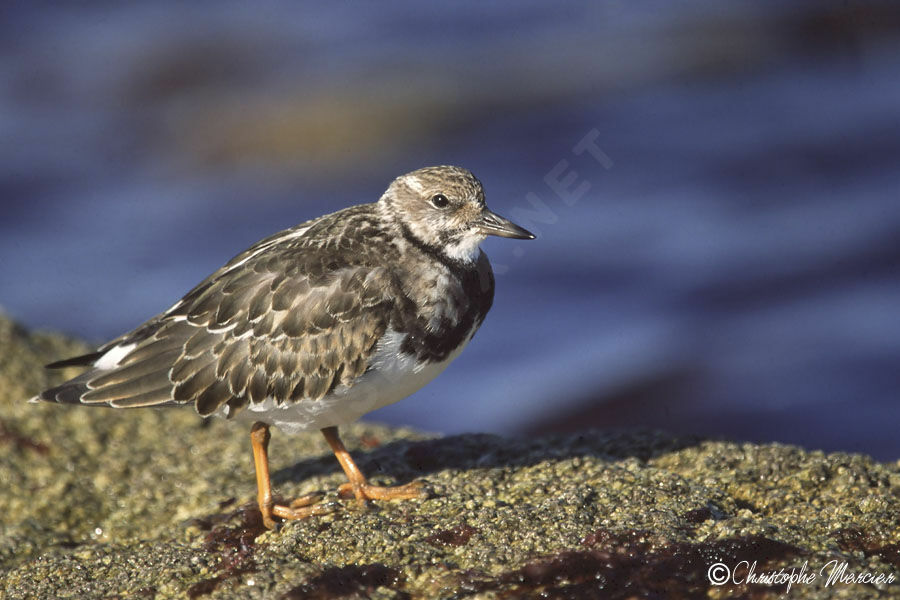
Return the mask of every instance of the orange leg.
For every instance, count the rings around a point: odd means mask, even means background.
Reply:
[[[387,487],[371,485],[355,463],[339,437],[337,427],[328,427],[321,430],[326,440],[337,458],[349,481],[338,488],[339,494],[343,496],[353,495],[361,505],[367,500],[383,500],[424,498],[428,496],[420,482],[413,482],[407,485]]]
[[[321,500],[321,496],[317,494],[312,494],[296,499],[286,506],[275,503],[271,485],[268,457],[268,445],[270,438],[269,426],[262,422],[256,422],[251,429],[251,439],[258,490],[258,502],[264,525],[270,529],[275,527],[273,516],[283,519],[300,519],[315,515],[326,514],[332,511],[333,507],[329,505],[315,505]]]

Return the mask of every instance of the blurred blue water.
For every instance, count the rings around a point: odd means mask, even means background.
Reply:
[[[539,232],[538,242],[487,241],[485,247],[499,272],[495,307],[470,347],[444,375],[410,399],[377,412],[370,418],[446,432],[477,430],[509,432],[586,425],[641,425],[897,456],[900,376],[900,197],[900,29],[881,3],[863,3],[849,16],[823,3],[741,6],[700,3],[690,10],[654,3],[654,11],[624,3],[553,8],[541,3],[491,8],[472,2],[451,9],[404,3],[354,8],[285,3],[196,5],[177,16],[167,4],[83,9],[20,8],[3,24],[0,60],[0,198],[0,307],[30,327],[58,329],[99,341],[126,331],[164,308],[224,261],[261,237],[324,212],[376,198],[392,177],[426,164],[455,163],[474,169],[485,185],[491,207]],[[290,138],[282,153],[263,152],[252,140],[268,123],[255,120],[283,110],[294,105],[335,122],[307,144]],[[563,159],[590,191],[570,206],[544,180]],[[610,166],[572,148],[592,131]]]

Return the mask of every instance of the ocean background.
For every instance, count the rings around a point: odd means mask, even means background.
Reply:
[[[62,331],[100,343],[163,310],[205,276],[258,239],[325,212],[376,199],[393,177],[424,165],[450,163],[470,168],[483,180],[490,208],[537,232],[537,241],[488,240],[484,245],[498,273],[494,308],[468,349],[440,378],[410,398],[369,415],[369,419],[447,433],[477,431],[523,434],[601,427],[649,427],[734,439],[796,443],[812,448],[866,452],[886,461],[900,458],[900,70],[900,7],[891,2],[537,2],[425,4],[411,1],[357,4],[280,2],[8,3],[0,14],[0,308],[27,327]]]

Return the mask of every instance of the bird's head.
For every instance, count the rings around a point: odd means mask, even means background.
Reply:
[[[479,244],[489,235],[519,239],[535,239],[533,234],[491,211],[486,206],[481,182],[468,170],[453,166],[435,166],[423,168],[401,176],[392,182],[380,201],[391,216],[409,236],[425,246],[454,260],[467,262],[475,260],[479,254]]]

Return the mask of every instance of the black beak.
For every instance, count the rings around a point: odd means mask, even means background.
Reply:
[[[485,208],[479,225],[479,230],[486,235],[493,235],[501,237],[517,239],[535,239],[535,235],[523,228],[500,216]]]

